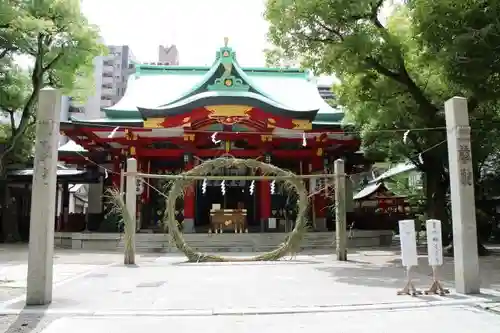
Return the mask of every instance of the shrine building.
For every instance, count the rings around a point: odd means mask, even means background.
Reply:
[[[205,160],[225,156],[262,160],[299,174],[333,172],[333,161],[339,158],[345,159],[347,173],[355,173],[369,165],[358,152],[360,139],[343,131],[342,121],[344,116],[343,110],[331,106],[320,96],[313,73],[301,69],[240,67],[235,52],[226,42],[217,52],[212,67],[167,66],[156,64],[137,64],[135,74],[130,76],[125,96],[114,106],[104,109],[102,119],[85,120],[74,117],[69,121],[61,123],[61,133],[73,140],[59,149],[59,160],[98,172],[101,176],[100,194],[106,186],[123,187],[121,173],[128,157],[137,158],[139,172],[156,174],[175,173],[190,169]],[[197,181],[179,203],[177,214],[185,233],[205,232],[209,229],[211,212],[215,209],[232,210],[244,208],[247,228],[250,232],[287,231],[287,221],[293,216],[293,207],[287,203],[287,195],[277,190],[270,181],[225,181],[223,191],[220,181]],[[165,198],[147,186],[138,190],[138,220],[141,230],[158,228],[163,216]],[[327,208],[331,203],[327,191],[317,191],[311,198],[310,221],[314,230],[325,231],[334,227]],[[162,190],[165,182],[157,179],[146,179],[153,186]],[[92,211],[103,219],[103,200],[97,195],[101,207]],[[250,170],[224,170],[224,174],[249,174]],[[107,166],[111,173],[96,169],[95,164]],[[310,191],[320,186],[317,182],[309,182]]]

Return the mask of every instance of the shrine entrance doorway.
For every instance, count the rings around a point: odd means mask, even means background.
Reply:
[[[234,180],[228,180],[224,181],[224,194],[222,188],[222,181],[218,180],[208,180],[206,181],[196,181],[196,188],[195,217],[195,229],[197,233],[209,231],[211,220],[211,216],[219,211],[226,211],[230,213],[234,211],[244,211],[246,223],[245,224],[249,231],[260,231],[260,223],[257,204],[257,182],[255,182],[255,190],[251,193],[250,188],[251,182],[243,180],[236,181]]]

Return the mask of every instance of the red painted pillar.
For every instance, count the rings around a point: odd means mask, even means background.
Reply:
[[[184,195],[184,210],[183,217],[184,215],[183,224],[183,233],[195,233],[194,227],[195,199],[195,188],[194,184],[185,189],[187,190]],[[185,171],[192,169],[193,165],[192,161],[188,161],[185,165]]]
[[[260,183],[260,214],[261,228],[261,232],[263,232],[268,222],[268,220],[271,216],[271,200],[270,185],[270,181],[262,180]]]

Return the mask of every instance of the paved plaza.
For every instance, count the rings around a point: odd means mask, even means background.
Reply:
[[[500,308],[500,257],[493,256],[481,259],[484,293],[477,296],[458,295],[409,297],[395,295],[405,282],[404,273],[395,250],[360,250],[349,255],[349,262],[336,262],[333,255],[314,253],[301,255],[294,259],[271,263],[211,263],[187,264],[181,255],[146,254],[138,256],[136,268],[122,266],[122,255],[118,253],[97,253],[68,251],[56,251],[54,262],[54,286],[53,302],[50,306],[24,308],[27,254],[25,247],[17,246],[0,247],[0,332],[47,333],[78,332],[163,332],[173,328],[177,333],[190,332],[307,332],[402,332],[421,332],[426,330],[436,332],[497,332],[500,325],[500,315],[495,313],[495,307]],[[416,272],[415,284],[422,289],[431,283],[430,270],[423,256]],[[448,258],[442,272],[448,287],[452,287],[452,264]]]

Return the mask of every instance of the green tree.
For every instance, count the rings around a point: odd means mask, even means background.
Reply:
[[[0,87],[0,110],[18,118],[19,122],[11,122],[10,135],[6,136],[3,151],[0,155],[0,179],[5,180],[6,167],[21,140],[35,120],[35,109],[41,89],[49,85],[61,89],[65,95],[74,95],[80,99],[85,99],[91,92],[93,68],[93,59],[105,52],[104,47],[99,41],[99,30],[88,22],[80,11],[80,4],[78,0],[0,0],[0,61],[4,62],[0,70],[0,79],[5,79],[6,84]],[[27,73],[13,65],[15,59],[27,59],[31,65]],[[10,230],[6,233],[16,239],[14,231]]]
[[[457,34],[443,31],[443,26],[438,23],[444,16],[449,27],[471,32],[475,26],[478,13],[476,2],[455,0],[443,1],[451,7],[458,3],[458,9],[447,12],[442,1],[425,0],[409,1],[409,5],[396,5],[384,21],[381,15],[384,0],[335,1],[313,0],[268,0],[265,15],[270,24],[269,37],[274,44],[284,50],[285,56],[293,58],[300,54],[306,65],[313,68],[318,73],[335,73],[341,82],[335,89],[339,103],[346,108],[349,118],[358,125],[367,151],[382,151],[392,160],[410,159],[425,175],[428,216],[448,221],[446,198],[449,183],[447,170],[446,133],[442,130],[410,131],[407,135],[407,143],[402,143],[406,128],[434,128],[444,126],[443,104],[445,100],[454,95],[461,95],[469,98],[473,126],[480,123],[491,128],[498,117],[496,101],[490,94],[490,100],[479,103],[485,84],[483,75],[476,75],[466,84],[468,71],[461,72],[455,56],[461,48],[470,47],[474,42],[458,44],[446,52],[435,52],[445,44],[433,43],[434,48],[426,46],[435,35],[452,43]],[[476,167],[487,158],[492,142],[487,142],[486,135],[474,135],[474,154]],[[484,45],[484,53],[489,46],[490,52],[481,59],[481,52],[476,52],[476,66],[486,67],[475,73],[485,73],[492,58],[491,51],[497,44]],[[482,19],[482,23],[499,26],[495,17],[496,10],[492,14]],[[427,24],[418,25],[420,20],[427,15]],[[491,7],[500,8],[500,3],[492,3]],[[385,132],[392,129],[401,129],[400,132]],[[492,79],[497,77],[496,72],[491,74]],[[491,27],[492,34],[497,31]]]
[[[282,49],[278,48],[273,48],[269,49],[264,49],[266,66],[269,67],[296,67],[299,63],[296,59],[290,58],[287,57]]]

